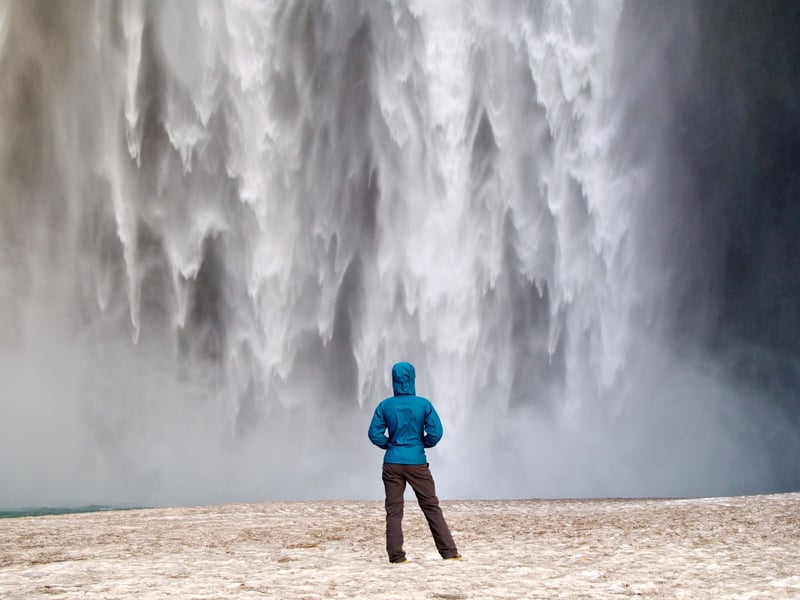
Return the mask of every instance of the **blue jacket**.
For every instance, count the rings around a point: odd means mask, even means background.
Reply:
[[[374,445],[386,450],[383,462],[398,464],[423,464],[427,462],[424,449],[434,447],[444,434],[439,417],[430,401],[415,394],[415,368],[409,363],[401,362],[394,365],[392,372],[392,380],[394,396],[384,399],[376,408],[368,432],[369,438]]]

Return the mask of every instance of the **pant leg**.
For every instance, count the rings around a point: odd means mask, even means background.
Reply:
[[[383,463],[382,478],[385,489],[386,529],[386,549],[390,562],[401,562],[406,558],[403,549],[403,537],[402,524],[404,505],[404,493],[406,485],[406,481],[403,471],[404,465],[399,465]]]
[[[428,464],[422,465],[408,465],[406,471],[406,477],[414,490],[420,507],[427,521],[438,551],[443,558],[451,558],[457,556],[458,552],[450,531],[442,512],[435,491],[435,486]]]

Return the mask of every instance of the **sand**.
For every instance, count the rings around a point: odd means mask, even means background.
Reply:
[[[590,500],[458,501],[442,502],[463,560],[443,562],[437,554],[420,511],[413,501],[406,503],[405,533],[408,564],[388,564],[384,551],[382,502],[342,501],[248,504],[106,512],[0,520],[0,598],[371,598],[445,599],[518,598],[800,598],[800,493],[730,498],[677,500]]]

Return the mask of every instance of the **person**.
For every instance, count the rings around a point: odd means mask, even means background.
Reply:
[[[414,366],[406,362],[399,362],[392,367],[393,396],[382,400],[375,409],[369,428],[368,435],[371,442],[385,451],[382,474],[385,491],[386,529],[386,548],[390,563],[402,563],[407,561],[403,546],[402,523],[406,483],[410,484],[426,519],[438,551],[443,559],[461,559],[435,494],[435,486],[425,454],[425,449],[434,447],[440,440],[443,434],[441,421],[431,402],[427,399],[416,395]]]

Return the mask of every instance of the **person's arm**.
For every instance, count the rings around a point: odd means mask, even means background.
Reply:
[[[440,440],[442,438],[443,432],[441,421],[437,413],[432,404],[428,403],[425,414],[423,445],[426,448],[433,448]]]
[[[382,449],[388,449],[388,438],[385,434],[387,427],[382,408],[382,404],[379,404],[376,408],[369,427],[368,435],[371,442],[378,447]]]

